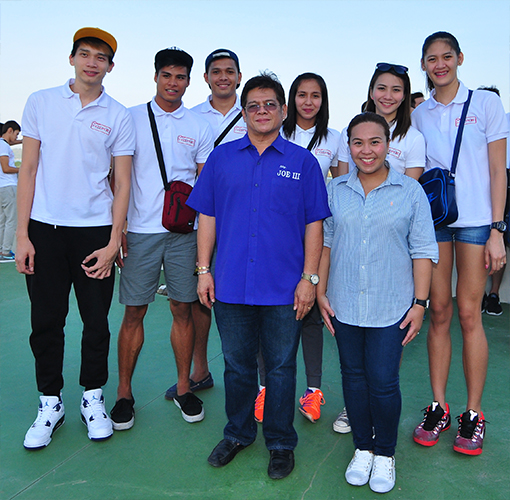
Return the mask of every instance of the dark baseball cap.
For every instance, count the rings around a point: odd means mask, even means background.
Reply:
[[[155,59],[155,69],[157,74],[161,68],[168,66],[182,66],[188,68],[188,74],[190,73],[193,65],[193,58],[188,53],[183,50],[179,48],[174,46],[160,51],[156,54]]]
[[[217,49],[210,54],[206,59],[205,64],[205,70],[207,74],[210,65],[214,60],[224,58],[228,58],[232,59],[235,63],[238,71],[240,72],[240,68],[238,56],[230,50],[226,49]]]

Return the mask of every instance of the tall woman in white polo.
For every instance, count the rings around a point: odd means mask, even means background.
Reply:
[[[469,455],[479,455],[482,451],[485,423],[481,408],[488,361],[488,346],[481,318],[481,303],[488,274],[492,274],[503,266],[506,258],[501,224],[492,224],[503,220],[506,184],[505,159],[508,128],[503,107],[498,96],[490,92],[474,91],[465,123],[456,174],[456,196],[459,214],[458,221],[436,231],[440,257],[438,265],[434,266],[430,299],[430,324],[427,342],[428,346],[430,377],[434,401],[427,409],[424,420],[414,431],[414,441],[425,446],[435,445],[441,432],[449,428],[451,419],[446,401],[446,390],[452,351],[450,335],[453,307],[451,283],[454,254],[458,278],[456,296],[463,342],[462,358],[467,391],[467,405],[461,412],[460,424],[454,443],[454,450]],[[458,80],[457,71],[465,58],[455,37],[449,33],[438,32],[429,36],[423,45],[421,64],[426,74],[431,93],[430,98],[412,113],[413,124],[425,137],[427,151],[426,170],[437,167],[449,170],[462,109],[468,96],[468,89]]]

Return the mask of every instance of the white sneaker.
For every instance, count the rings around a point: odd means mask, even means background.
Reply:
[[[80,410],[81,410],[81,417],[84,424],[87,425],[89,439],[94,440],[101,440],[108,439],[113,433],[113,427],[110,419],[106,412],[104,402],[104,398],[102,394],[102,389],[96,389],[92,390],[86,391],[83,394]]]
[[[373,466],[370,478],[369,485],[372,491],[379,493],[387,493],[394,488],[396,475],[395,468],[395,461],[394,457],[389,457],[377,455],[374,458]]]
[[[347,433],[351,432],[351,428],[349,420],[347,413],[346,408],[344,407],[333,424],[333,430],[338,433]]]
[[[28,449],[39,449],[48,445],[51,441],[53,433],[65,422],[65,412],[63,403],[60,397],[52,396],[40,396],[40,402],[38,410],[38,415],[36,419],[25,435],[24,443],[24,447]]]
[[[371,451],[356,449],[354,455],[349,464],[345,473],[345,477],[348,483],[352,485],[359,486],[365,485],[369,480],[373,462],[375,457]]]

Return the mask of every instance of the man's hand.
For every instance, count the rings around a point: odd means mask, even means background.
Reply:
[[[96,250],[84,259],[81,266],[87,276],[96,279],[103,279],[110,276],[112,267],[119,251],[119,246],[109,243],[106,247]]]
[[[310,311],[313,305],[315,300],[316,292],[315,286],[308,281],[301,279],[297,286],[295,290],[294,299],[294,305],[293,309],[296,311],[296,320],[300,320],[304,318]]]
[[[128,256],[127,243],[127,238],[125,233],[123,231],[121,238],[121,245],[119,251],[115,260],[115,262],[119,268],[123,268],[124,266],[123,259]]]
[[[33,245],[28,237],[18,237],[17,239],[15,260],[16,264],[17,272],[28,275],[33,275],[35,271],[34,270],[34,263],[35,249]]]
[[[198,276],[197,294],[202,305],[206,306],[208,309],[212,309],[215,301],[215,293],[214,280],[211,273],[206,273]]]

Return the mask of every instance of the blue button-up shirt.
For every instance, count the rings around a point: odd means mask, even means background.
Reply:
[[[318,162],[310,152],[285,140],[280,136],[260,155],[247,136],[217,147],[209,157],[187,203],[197,211],[216,218],[217,254],[215,273],[215,290],[218,300],[228,303],[252,305],[287,305],[294,303],[294,292],[303,272],[304,258],[304,237],[306,225],[330,216],[325,185]]]
[[[328,186],[328,197],[332,216],[324,221],[324,245],[332,249],[327,295],[336,318],[343,323],[364,327],[385,327],[396,323],[411,305],[414,295],[412,260],[427,258],[437,262],[438,251],[429,203],[421,186],[415,180],[390,169],[386,180],[366,196],[355,169],[352,173],[332,180]]]

